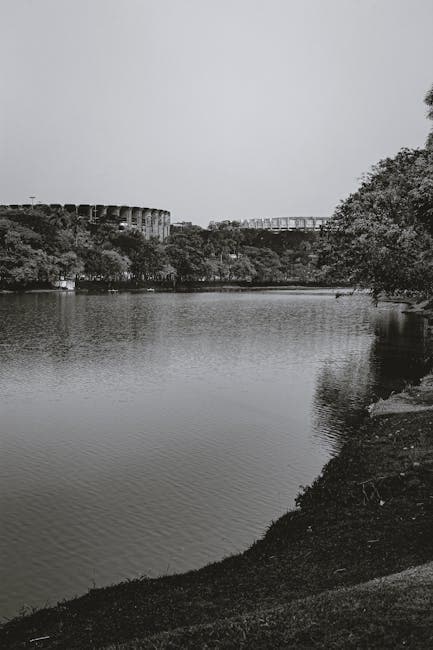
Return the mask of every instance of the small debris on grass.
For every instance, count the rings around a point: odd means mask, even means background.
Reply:
[[[29,643],[32,643],[41,641],[50,639],[50,636],[43,636],[39,637],[33,638],[29,640]]]

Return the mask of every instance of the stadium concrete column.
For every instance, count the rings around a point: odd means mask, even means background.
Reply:
[[[142,228],[145,239],[149,240],[152,235],[152,210],[148,208],[143,208],[142,215],[142,224],[143,224]]]
[[[158,237],[158,222],[159,210],[155,209],[151,209],[151,237]]]
[[[168,238],[170,235],[170,212],[165,210],[164,215],[164,229],[163,236],[164,240]]]
[[[113,223],[118,224],[120,223],[120,206],[110,205],[107,209],[107,219]]]
[[[95,219],[98,223],[105,220],[106,219],[107,211],[107,206],[105,205],[99,204],[95,206]]]
[[[88,204],[79,204],[78,207],[78,216],[79,220],[85,223],[87,223],[91,220],[92,216],[92,206]]]
[[[131,208],[128,206],[121,206],[120,211],[120,216],[121,222],[127,223],[127,227],[131,227],[132,222],[131,215]]]
[[[142,208],[138,207],[139,206],[135,206],[133,207],[132,208],[132,225],[135,226],[141,230],[142,226]]]
[[[164,221],[163,212],[165,211],[159,210],[158,213],[158,222],[157,220],[158,226],[158,237],[159,241],[163,242],[163,225]]]

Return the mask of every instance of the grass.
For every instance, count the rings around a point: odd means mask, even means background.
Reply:
[[[179,629],[158,634],[144,640],[134,640],[124,644],[107,645],[105,650],[126,650],[176,648],[313,648],[321,649],[336,648],[386,648],[433,647],[433,564],[428,564],[392,577],[365,583],[351,588],[342,588],[324,592],[318,596],[301,599],[272,609],[256,611],[247,615],[217,621],[212,624]]]
[[[428,588],[413,578],[409,592],[398,581],[383,582],[381,587],[357,586],[376,577],[398,572],[433,559],[433,411],[378,418],[368,422],[343,447],[339,455],[328,463],[320,477],[298,498],[298,508],[273,523],[263,538],[242,554],[185,574],[153,579],[137,580],[106,588],[92,590],[84,596],[9,622],[0,631],[0,648],[28,648],[30,639],[46,635],[50,638],[30,646],[42,648],[105,648],[246,647],[250,648],[307,647],[401,647],[430,647],[422,645],[432,634],[430,583]]]

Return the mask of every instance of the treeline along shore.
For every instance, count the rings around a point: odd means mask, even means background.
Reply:
[[[54,206],[36,207],[0,208],[0,290],[22,290],[55,287],[61,279],[73,280],[77,287],[110,287],[129,288],[150,287],[171,288],[239,282],[250,285],[297,283],[325,283],[329,281],[319,262],[320,233],[308,231],[291,231],[276,233],[265,230],[240,229],[238,224],[224,224],[209,230],[194,226],[186,228],[172,228],[171,235],[161,240],[131,226],[120,227],[116,221],[105,220],[93,221],[81,218],[79,214]]]

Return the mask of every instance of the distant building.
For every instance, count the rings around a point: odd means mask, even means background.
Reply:
[[[35,204],[34,209],[46,211],[51,210],[60,210],[75,214],[78,221],[91,224],[104,223],[113,223],[118,225],[119,229],[133,229],[141,231],[146,239],[156,238],[163,242],[170,234],[170,212],[164,210],[134,206],[130,206],[78,204]],[[32,205],[1,205],[0,207],[8,210],[31,209]]]
[[[178,222],[171,223],[171,227],[175,229],[182,230],[189,229],[193,227],[193,223],[190,221],[182,221]]]
[[[305,217],[297,216],[291,217],[280,217],[258,218],[243,219],[238,222],[224,220],[219,222],[214,221],[210,221],[209,225],[209,229],[213,229],[218,228],[219,224],[225,224],[233,226],[237,223],[239,228],[272,230],[274,232],[297,230],[318,230],[327,223],[330,217],[319,217],[307,216]]]

